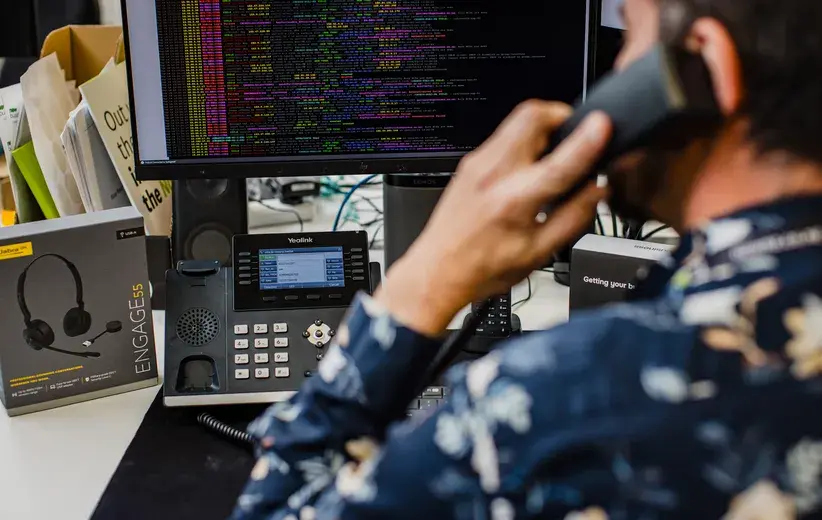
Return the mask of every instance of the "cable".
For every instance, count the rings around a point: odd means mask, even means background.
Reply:
[[[250,445],[252,444],[252,439],[249,434],[239,429],[235,428],[220,421],[209,414],[205,413],[201,413],[197,417],[196,421],[207,429],[212,431],[235,442]]]
[[[304,222],[301,216],[297,210],[290,208],[282,208],[271,206],[261,199],[249,199],[253,202],[257,202],[265,208],[273,211],[294,214],[300,226],[300,232],[304,232]]]
[[[369,250],[373,250],[375,245],[376,244],[379,233],[383,228],[383,223],[381,222],[379,226],[374,233],[372,238],[369,244]]]
[[[670,228],[670,226],[666,225],[661,225],[650,232],[642,236],[640,240],[644,241],[649,239],[650,238],[663,231]]]
[[[613,237],[618,237],[618,233],[617,228],[618,228],[617,224],[617,220],[615,215],[613,211],[611,209],[611,216]]]
[[[332,229],[332,231],[337,231],[343,214],[343,211],[346,205],[355,191],[364,185],[368,183],[378,176],[378,174],[373,174],[368,176],[361,180],[352,187],[346,194],[344,198],[339,207]]]
[[[358,197],[357,202],[363,201],[365,202],[372,207],[374,211],[380,215],[383,215],[383,210],[376,205],[372,200],[366,197]]]
[[[523,299],[518,301],[512,304],[512,310],[516,307],[525,303],[529,301],[532,297],[532,288],[531,279],[529,275],[527,278],[528,295]]]
[[[598,226],[600,235],[606,235],[601,217],[600,217],[599,213],[597,213],[596,218],[596,225]]]
[[[416,396],[421,395],[426,387],[433,386],[444,374],[463,350],[486,315],[491,305],[491,300],[486,300],[477,311],[469,314],[468,318],[460,329],[455,333],[450,335],[445,341],[437,357],[430,367],[425,376],[421,380],[422,383],[413,395]]]

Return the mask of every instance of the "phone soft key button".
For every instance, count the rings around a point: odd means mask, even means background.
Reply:
[[[256,368],[255,371],[255,378],[258,379],[266,379],[270,377],[270,372],[269,368]]]
[[[278,378],[288,378],[290,375],[290,369],[287,367],[279,367],[275,369],[275,377]]]
[[[268,338],[256,338],[254,341],[254,347],[258,349],[268,348],[269,346],[269,342]]]
[[[269,363],[269,354],[267,353],[255,353],[254,358],[255,363],[260,364],[264,364]]]
[[[281,353],[275,353],[274,358],[274,362],[277,363],[287,363],[289,359],[289,355],[286,351]]]
[[[285,333],[288,331],[288,327],[287,323],[274,323],[273,326],[273,332],[276,333]]]
[[[249,344],[247,339],[235,339],[234,342],[234,348],[239,350],[242,349],[248,349],[249,345]]]
[[[250,373],[249,369],[235,369],[235,378],[239,380],[249,379],[250,375]]]
[[[279,337],[274,339],[274,346],[278,348],[284,348],[289,346],[289,342],[288,338],[284,337]]]
[[[247,354],[235,354],[234,358],[235,364],[240,365],[244,365],[249,363],[249,355]]]

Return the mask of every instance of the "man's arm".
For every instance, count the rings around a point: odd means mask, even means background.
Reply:
[[[440,341],[416,333],[402,326],[378,303],[367,295],[360,295],[340,328],[333,345],[319,365],[317,373],[291,401],[273,405],[248,428],[256,443],[258,461],[247,489],[239,503],[235,518],[260,518],[287,506],[289,500],[303,501],[313,497],[333,482],[336,473],[355,453],[370,452],[385,439],[389,424],[403,416],[420,383],[420,379],[433,361],[441,345]]]
[[[626,363],[625,350],[611,355],[600,340],[611,336],[611,319],[570,324],[551,331],[515,340],[476,362],[454,368],[447,377],[451,393],[447,403],[425,416],[391,426],[382,437],[373,421],[369,431],[335,413],[339,400],[346,402],[349,377],[342,369],[327,383],[334,390],[321,394],[311,385],[312,399],[275,409],[252,428],[261,442],[261,457],[237,505],[234,519],[340,520],[391,519],[395,520],[492,518],[501,520],[539,515],[561,519],[572,513],[607,505],[596,502],[601,485],[612,482],[609,465],[591,467],[581,460],[572,469],[564,465],[553,469],[548,464],[592,438],[616,438],[642,431],[654,417],[646,414],[622,413],[616,421],[612,411],[640,408],[649,401],[642,394],[610,392],[611,385],[626,388],[607,368],[617,362]],[[602,478],[591,490],[582,483],[592,470]],[[359,329],[367,334],[377,321],[372,318],[370,326]]]

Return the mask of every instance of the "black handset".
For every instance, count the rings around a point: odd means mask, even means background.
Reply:
[[[715,97],[710,72],[701,56],[668,45],[658,44],[651,51],[622,71],[615,71],[607,75],[590,90],[584,103],[579,103],[570,118],[552,134],[547,154],[551,152],[579,126],[587,116],[596,111],[605,112],[610,118],[614,127],[611,141],[590,176],[580,183],[564,197],[565,200],[587,184],[606,166],[624,154],[648,146],[660,148],[679,148],[688,140],[714,131],[723,119]]]
[[[601,111],[610,116],[614,128],[610,144],[589,177],[565,194],[564,201],[586,185],[606,166],[624,154],[647,146],[660,147],[677,147],[699,135],[704,135],[715,130],[721,121],[722,116],[714,95],[710,72],[700,56],[667,45],[659,44],[629,67],[606,76],[591,89],[584,103],[578,104],[572,117],[553,133],[548,154],[573,132],[588,115],[595,111]],[[439,380],[465,346],[491,306],[491,302],[486,302],[472,313],[461,330],[449,337],[423,381],[419,391]]]

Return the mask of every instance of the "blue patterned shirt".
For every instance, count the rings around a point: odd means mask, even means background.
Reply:
[[[822,197],[806,197],[744,211],[713,222],[684,237],[676,254],[651,271],[642,287],[643,299],[576,316],[566,325],[514,340],[478,361],[453,368],[448,377],[451,394],[445,406],[405,421],[404,411],[441,344],[404,327],[372,299],[360,295],[318,372],[292,401],[274,405],[250,426],[259,459],[232,516],[236,519],[316,520],[343,519],[478,519],[505,520],[539,518],[574,520],[667,519],[784,520],[822,515],[822,212]]]

